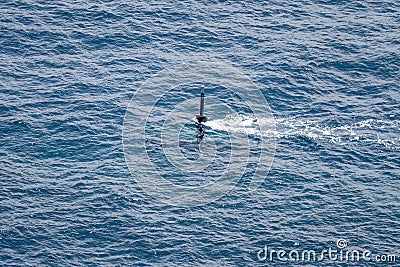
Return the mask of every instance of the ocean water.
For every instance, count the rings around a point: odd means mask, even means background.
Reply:
[[[400,3],[394,0],[374,1],[191,1],[81,1],[1,0],[0,8],[0,266],[334,266],[396,266],[400,260],[400,159],[400,87]],[[135,172],[142,157],[131,154],[124,136],[132,132],[127,119],[136,118],[129,108],[143,85],[163,71],[185,66],[189,62],[216,62],[230,66],[252,81],[265,98],[270,116],[256,116],[243,99],[232,93],[232,89],[211,82],[206,85],[206,112],[209,117],[203,141],[197,140],[193,118],[197,111],[199,80],[180,87],[160,89],[163,94],[148,113],[144,144],[149,159],[159,175],[173,183],[197,187],[215,182],[231,164],[237,184],[209,203],[191,206],[166,204],[143,187],[137,179],[145,176]],[[371,259],[358,261],[326,259],[316,262],[298,260],[285,262],[276,258],[261,259],[266,246],[271,250],[299,251],[333,249],[371,251]],[[204,155],[213,162],[207,170],[169,158],[164,156],[161,128],[175,130],[173,118],[184,124],[169,141],[178,141],[180,154],[192,162]],[[252,152],[242,176],[228,156],[234,147],[241,149],[242,143],[235,143],[234,135],[245,136]],[[248,190],[249,181],[257,169],[269,172],[255,191]],[[261,152],[263,139],[273,145],[268,162],[264,161]],[[385,255],[394,255],[396,261],[376,262]],[[231,107],[223,109],[217,100]],[[187,114],[186,106],[195,112]]]

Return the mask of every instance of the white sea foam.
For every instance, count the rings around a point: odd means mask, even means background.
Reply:
[[[350,143],[376,143],[381,144],[387,147],[398,147],[400,144],[400,124],[398,120],[388,121],[390,120],[382,120],[370,119],[364,120],[350,124],[335,126],[325,125],[316,121],[288,118],[279,118],[274,121],[267,119],[241,115],[235,116],[230,115],[222,119],[211,120],[206,123],[207,126],[216,131],[223,131],[270,137],[279,138],[304,137],[319,141],[323,141],[343,145]],[[273,125],[275,122],[275,130],[261,131],[265,125]]]

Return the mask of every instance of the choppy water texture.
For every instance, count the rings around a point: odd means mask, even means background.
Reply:
[[[258,266],[257,252],[266,245],[276,249],[319,250],[336,247],[336,239],[345,238],[353,249],[369,249],[375,254],[395,254],[399,256],[400,187],[399,134],[400,3],[395,1],[194,1],[54,1],[2,0],[0,5],[0,263],[5,266],[128,265],[223,266]],[[191,208],[179,208],[164,205],[144,192],[132,178],[126,164],[122,147],[122,128],[126,107],[140,85],[158,71],[195,60],[224,62],[239,69],[256,83],[266,98],[276,119],[276,131],[260,133],[277,138],[276,156],[269,175],[257,192],[247,193],[245,176],[233,192],[208,205]],[[207,127],[209,134],[222,130],[252,134],[264,118],[252,118],[249,114],[237,117],[214,114]],[[164,102],[178,105],[181,97]],[[357,266],[373,266],[379,263],[363,262]],[[182,151],[191,150],[189,144],[182,144]],[[324,261],[318,265],[332,266],[332,262]],[[275,266],[291,264],[275,262]],[[291,265],[311,265],[299,262]]]

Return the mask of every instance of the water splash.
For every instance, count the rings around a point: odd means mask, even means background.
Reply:
[[[243,134],[280,138],[280,139],[287,138],[303,137],[311,139],[315,141],[326,142],[342,145],[353,143],[374,143],[383,145],[388,148],[400,148],[400,124],[398,120],[384,120],[370,119],[364,120],[351,124],[347,124],[336,126],[322,124],[316,121],[290,118],[281,118],[275,119],[276,131],[261,132],[260,129],[263,124],[269,124],[274,123],[268,119],[239,115],[235,116],[230,115],[222,119],[211,120],[205,124],[215,131],[223,131],[245,133]]]

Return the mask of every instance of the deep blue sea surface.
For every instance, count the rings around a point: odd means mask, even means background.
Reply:
[[[260,1],[160,1],[92,0],[88,1],[0,0],[0,266],[322,266],[398,266],[400,259],[400,85],[400,2],[396,0]],[[192,207],[168,206],[141,188],[128,168],[123,141],[124,120],[129,103],[141,86],[159,72],[196,61],[222,62],[240,71],[256,84],[264,96],[275,119],[276,129],[266,134],[276,141],[275,157],[267,178],[256,191],[248,193],[245,174],[233,190],[209,204]],[[180,177],[170,172],[160,149],[158,128],[163,125],[158,115],[167,114],[186,100],[198,101],[196,92],[175,89],[165,94],[150,113],[146,144],[149,156],[160,173],[177,183]],[[252,118],[239,98],[230,95],[230,88],[209,84],[207,88],[224,101],[234,104],[241,116],[213,113],[206,127],[205,141],[218,133],[246,132],[254,144],[255,157],[260,146],[249,125],[267,118]],[[263,248],[291,251],[338,249],[337,239],[348,242],[346,249],[371,252],[371,261],[356,261],[325,260],[311,263],[304,261],[285,262],[275,259],[259,260]],[[224,155],[229,154],[227,134],[215,140],[218,161],[197,180],[194,172],[183,182],[206,183],[220,175],[229,161]],[[181,133],[181,152],[196,160],[195,126],[190,123]],[[376,256],[396,255],[396,262],[377,263]],[[247,174],[251,174],[253,164],[248,164]],[[188,122],[195,114],[188,114]]]

